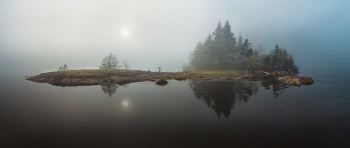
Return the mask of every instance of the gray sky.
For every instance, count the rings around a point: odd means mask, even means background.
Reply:
[[[240,34],[251,41],[255,47],[258,43],[263,44],[268,53],[277,44],[287,49],[289,53],[293,53],[297,64],[304,70],[338,70],[348,68],[350,49],[349,35],[350,31],[350,1],[310,1],[301,0],[247,1],[202,1],[178,1],[134,1],[130,0],[124,1],[83,0],[79,1],[65,0],[32,0],[28,1],[2,0],[0,4],[0,65],[8,71],[18,71],[25,70],[25,74],[32,75],[47,71],[53,71],[66,64],[71,68],[98,68],[104,56],[111,52],[115,54],[120,63],[127,59],[132,69],[155,70],[160,65],[164,71],[174,71],[181,70],[181,63],[187,63],[189,53],[194,49],[196,43],[205,39],[207,35],[215,30],[218,20],[224,24],[228,19],[236,36]]]

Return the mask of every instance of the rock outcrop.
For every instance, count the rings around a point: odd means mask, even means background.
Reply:
[[[285,76],[297,75],[300,72],[296,71],[291,70],[293,69],[287,68],[274,68],[272,69],[268,69],[252,70],[250,71],[250,75],[254,75],[256,79],[257,78],[263,79],[267,78]]]
[[[287,76],[278,78],[277,79],[283,82],[295,85],[310,84],[312,84],[314,82],[312,78],[310,77],[293,76],[292,76]]]
[[[255,76],[253,75],[244,75],[246,76],[241,76],[242,79],[255,79]]]
[[[167,84],[169,82],[164,78],[162,78],[157,81],[156,82],[157,85],[159,85],[163,86]]]

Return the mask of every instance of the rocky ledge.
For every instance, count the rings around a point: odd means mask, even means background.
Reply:
[[[268,69],[263,69],[251,70],[249,73],[249,74],[254,76],[254,77],[259,79],[274,78],[282,76],[289,76],[296,75],[300,72],[289,68],[270,68]]]
[[[310,84],[312,84],[314,82],[312,78],[310,77],[294,76],[286,76],[277,78],[279,80],[283,82],[288,83],[294,85]]]
[[[151,81],[155,81],[155,79],[158,79],[162,77],[170,77],[174,74],[172,73],[166,73],[142,72],[110,73],[94,74],[93,76],[89,76],[81,75],[78,73],[66,73],[50,72],[46,73],[43,73],[35,76],[31,76],[25,79],[32,81],[40,83],[48,83],[57,86],[67,86],[90,85],[99,85],[105,83],[123,84],[132,82]]]

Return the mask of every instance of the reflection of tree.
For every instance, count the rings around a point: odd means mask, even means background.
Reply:
[[[101,87],[105,94],[108,93],[110,97],[115,93],[117,88],[118,88],[118,85],[117,84],[105,83],[107,84],[102,84]]]
[[[203,100],[207,105],[207,106],[211,108],[216,112],[218,117],[220,118],[222,113],[227,119],[230,114],[231,110],[233,109],[236,102],[239,103],[243,100],[246,104],[250,98],[254,94],[256,96],[259,90],[259,87],[257,83],[234,82],[218,81],[189,81],[189,85],[197,99]],[[277,80],[271,80],[269,81],[262,82],[262,87],[269,90],[272,84],[272,89],[274,93],[275,97],[284,92],[284,91],[289,85],[281,82]]]
[[[222,112],[227,119],[231,112],[231,109],[233,109],[236,102],[236,98],[240,100],[244,100],[245,104],[253,93],[257,93],[259,89],[256,83],[249,83],[249,85],[246,84],[248,83],[241,83],[221,81],[190,81],[189,84],[191,89],[193,90],[195,95],[197,99],[201,99],[202,100],[206,103],[208,107],[212,108],[216,112],[218,117],[221,118],[221,114]]]
[[[270,89],[270,85],[272,85],[272,87],[275,97],[276,97],[282,93],[285,92],[284,88],[285,90],[288,86],[288,84],[280,82],[281,81],[275,80],[272,80],[268,81],[262,82],[262,86],[266,89],[268,90]]]

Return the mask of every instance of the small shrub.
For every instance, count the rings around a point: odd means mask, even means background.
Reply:
[[[163,86],[167,84],[169,82],[164,78],[160,78],[157,82],[156,80],[156,84],[159,85]]]
[[[179,74],[173,75],[173,78],[176,80],[186,80],[188,76],[187,75],[182,73],[177,73]]]

